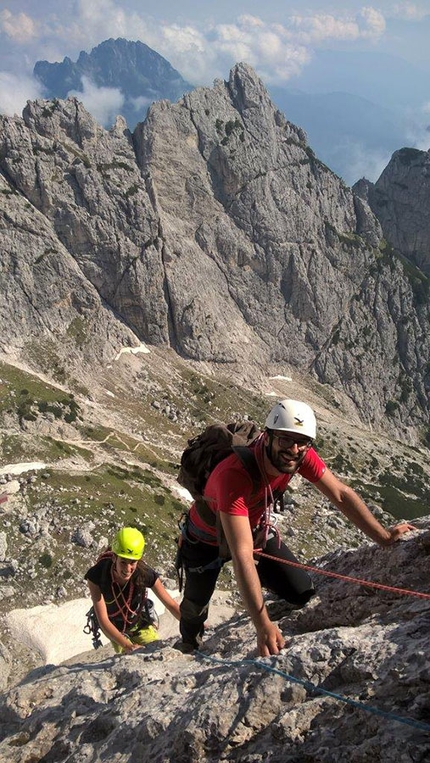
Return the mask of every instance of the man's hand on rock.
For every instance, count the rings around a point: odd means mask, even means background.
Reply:
[[[275,623],[270,622],[263,627],[257,629],[257,637],[258,655],[264,657],[279,654],[280,650],[285,646],[285,640]]]

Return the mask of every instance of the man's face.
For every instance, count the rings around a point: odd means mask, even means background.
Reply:
[[[266,453],[269,460],[278,472],[285,474],[294,474],[301,464],[309,448],[313,442],[308,438],[288,432],[275,430],[271,434],[267,431],[265,434]]]

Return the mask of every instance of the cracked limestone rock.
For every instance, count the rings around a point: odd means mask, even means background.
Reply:
[[[77,761],[155,761],[159,763],[214,763],[221,760],[251,763],[313,760],[319,763],[358,763],[370,759],[384,763],[426,761],[430,751],[430,676],[428,658],[429,613],[426,599],[315,575],[317,595],[305,609],[295,611],[278,601],[268,605],[288,644],[279,656],[255,662],[255,632],[247,616],[235,616],[207,633],[201,654],[185,656],[172,648],[173,638],[129,655],[99,657],[97,651],[58,667],[48,666],[35,670],[1,697],[2,736],[0,756],[11,763],[29,763],[34,760]],[[428,564],[430,545],[430,519],[419,520],[421,529],[385,550],[371,544],[353,551],[332,553],[317,561],[317,567],[344,575],[428,594]]]

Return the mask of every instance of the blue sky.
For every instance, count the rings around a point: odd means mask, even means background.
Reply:
[[[253,66],[268,84],[293,83],[296,76],[309,65],[316,51],[325,48],[390,52],[426,69],[430,66],[430,50],[428,34],[430,27],[430,0],[418,0],[414,2],[394,2],[383,0],[373,5],[355,1],[337,2],[311,0],[305,4],[280,0],[245,0],[206,2],[190,0],[38,0],[0,0],[0,71],[3,76],[3,89],[7,79],[24,82],[24,76],[30,77],[35,60],[60,61],[65,55],[75,58],[81,50],[89,50],[108,37],[123,37],[141,40],[165,56],[192,84],[211,84],[215,77],[227,77],[230,67],[239,60],[245,60]]]
[[[211,85],[215,78],[227,79],[230,67],[239,61],[245,61],[253,66],[268,87],[283,86],[311,89],[314,82],[316,91],[339,89],[339,83],[329,74],[317,83],[319,56],[328,51],[344,52],[352,55],[365,52],[378,70],[378,55],[389,54],[430,76],[430,0],[405,1],[383,0],[373,3],[315,0],[290,2],[286,0],[217,0],[213,2],[198,2],[192,0],[33,0],[0,0],[0,113],[20,114],[26,100],[44,96],[40,86],[31,75],[36,60],[60,61],[67,55],[75,61],[81,50],[87,51],[109,37],[123,37],[144,42],[166,58],[193,85]],[[120,98],[118,93],[92,90],[88,94],[93,106],[98,100],[101,112],[106,108],[114,109]],[[364,72],[360,90],[360,68],[356,66],[349,80],[355,87],[355,94],[366,97],[372,72]],[[390,84],[390,63],[379,92],[380,102],[384,102],[384,88],[395,94],[397,70],[394,65]],[[430,84],[428,96],[413,107],[430,121]],[[411,145],[428,148],[422,135],[420,140],[411,138]],[[349,71],[343,71],[344,80],[348,83]]]

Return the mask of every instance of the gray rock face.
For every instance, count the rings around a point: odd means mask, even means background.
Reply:
[[[428,207],[430,192],[430,153],[412,148],[404,148],[394,153],[389,163],[375,184],[359,182],[354,188],[361,195],[365,194],[372,209],[380,221],[385,237],[390,243],[428,276],[430,276],[430,229]],[[423,280],[423,289],[427,282]]]
[[[38,145],[43,155],[43,138],[35,136],[36,144],[32,145],[31,132],[21,120],[3,120],[1,131],[3,169],[0,179],[2,202],[0,225],[2,229],[2,288],[0,296],[0,322],[2,329],[2,348],[28,349],[32,343],[50,340],[56,353],[63,354],[63,350],[82,355],[89,361],[96,359],[107,361],[125,344],[134,344],[136,339],[131,331],[116,319],[95,288],[83,274],[77,262],[60,240],[46,210],[54,216],[61,213],[52,197],[56,182],[62,182],[62,174],[55,169],[53,158],[49,169],[38,157]],[[15,188],[11,190],[9,169],[13,175]],[[31,165],[25,166],[30,153],[33,157]],[[46,146],[47,157],[52,150]],[[51,185],[47,181],[46,171]]]
[[[428,600],[367,587],[315,574],[318,595],[305,609],[292,612],[279,601],[268,605],[288,643],[281,656],[255,662],[255,632],[247,616],[235,617],[207,634],[202,655],[183,656],[171,647],[173,640],[152,645],[130,656],[99,658],[97,652],[56,668],[49,666],[33,671],[25,680],[1,696],[0,709],[2,720],[1,757],[11,763],[39,759],[62,761],[156,761],[160,763],[214,763],[221,760],[246,763],[298,761],[325,763],[372,760],[382,763],[409,763],[426,760],[430,751],[430,718],[428,644]],[[370,545],[355,551],[330,554],[317,562],[315,566],[340,574],[420,592],[428,591],[427,578],[430,537],[428,520],[422,520],[422,531],[386,550]]]
[[[140,341],[170,346],[184,357],[216,363],[238,363],[244,366],[288,363],[330,385],[344,389],[365,419],[412,440],[428,424],[427,361],[429,354],[429,308],[400,258],[380,249],[381,228],[366,202],[353,193],[315,157],[302,130],[289,123],[273,106],[259,78],[243,63],[233,69],[228,82],[217,81],[212,89],[196,89],[176,104],[157,102],[131,136],[120,119],[109,133],[100,128],[76,100],[28,103],[22,120],[2,118],[0,130],[0,167],[8,212],[3,222],[10,260],[7,272],[13,299],[2,306],[2,345],[19,343],[26,324],[46,332],[53,329],[39,318],[46,309],[44,295],[50,278],[54,283],[50,298],[57,307],[56,328],[66,323],[73,336],[75,312],[96,324],[107,306],[117,318],[121,336],[126,325]],[[25,283],[14,263],[28,261]],[[83,284],[69,295],[73,278]]]

